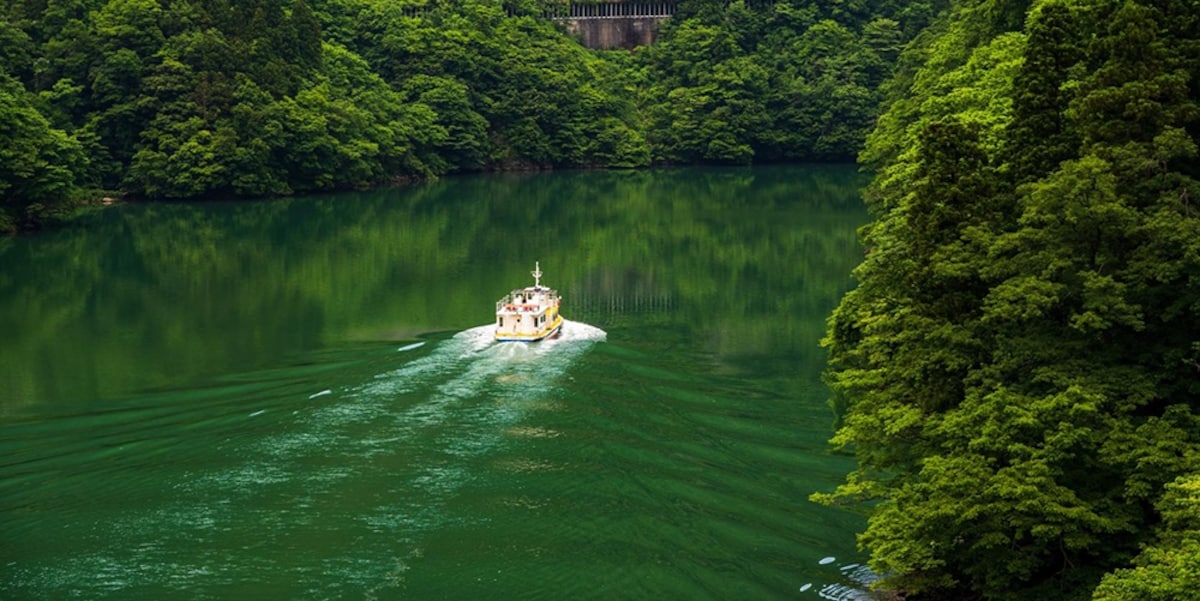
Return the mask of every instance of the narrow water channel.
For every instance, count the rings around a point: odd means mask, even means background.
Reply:
[[[834,421],[821,380],[824,319],[851,283],[850,271],[862,256],[854,232],[867,218],[858,196],[863,179],[852,167],[792,166],[468,177],[397,189],[253,203],[127,205],[96,212],[70,228],[0,242],[0,577],[0,598],[229,599],[868,599],[862,583],[870,578],[853,543],[862,516],[809,503],[808,494],[836,486],[853,462],[827,449]],[[560,338],[535,344],[493,342],[490,325],[497,298],[530,280],[534,260],[563,297],[564,330]]]

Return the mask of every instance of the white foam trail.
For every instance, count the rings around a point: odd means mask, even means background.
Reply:
[[[842,583],[824,585],[818,592],[818,596],[829,601],[874,601],[877,597],[870,592],[870,585],[879,579],[878,575],[865,565],[854,563],[839,568],[842,574],[854,584]]]
[[[438,344],[430,354],[413,361],[396,370],[376,376],[375,381],[358,388],[355,392],[370,396],[403,394],[446,373],[466,369],[464,376],[446,382],[438,389],[442,394],[459,397],[479,392],[477,386],[506,365],[495,365],[495,359],[505,363],[522,360],[527,357],[541,358],[565,353],[567,357],[556,356],[550,365],[562,365],[562,359],[575,357],[593,343],[606,340],[606,334],[602,329],[583,323],[564,320],[563,328],[556,338],[533,343],[497,343],[494,338],[494,326],[489,324],[467,329]],[[488,359],[480,365],[480,358]],[[585,343],[581,349],[578,343]]]
[[[571,365],[594,344],[607,338],[603,329],[568,320],[556,338],[534,343],[498,343],[491,323],[468,329],[447,338],[405,346],[411,354],[397,357],[398,367],[346,388],[327,389],[311,394],[308,399],[322,399],[297,407],[297,421],[283,431],[256,441],[243,463],[217,472],[196,474],[188,480],[187,487],[223,490],[231,501],[252,497],[277,483],[301,479],[317,495],[378,468],[379,462],[364,459],[384,455],[407,476],[395,486],[422,491],[422,496],[401,495],[361,518],[375,530],[407,537],[439,527],[448,519],[442,507],[473,477],[472,468],[478,458],[493,452],[508,439],[504,433],[550,397]],[[365,460],[314,468],[307,458],[332,454],[353,455]],[[406,453],[406,447],[421,438],[422,453]]]
[[[410,344],[397,348],[397,352],[402,352],[406,351],[413,350],[420,347],[425,345],[427,343],[424,341],[414,343]]]
[[[153,514],[128,515],[110,526],[119,533],[149,541],[206,541],[205,549],[220,549],[212,540],[226,535],[247,500],[253,507],[275,497],[274,487],[285,482],[303,481],[313,496],[296,500],[305,504],[349,479],[370,477],[394,465],[409,471],[395,486],[421,490],[425,496],[400,495],[394,500],[384,499],[375,511],[361,517],[373,530],[403,541],[444,524],[449,517],[445,505],[473,476],[471,466],[506,440],[505,433],[557,387],[567,369],[593,344],[606,338],[604,330],[568,320],[558,338],[537,343],[496,343],[491,324],[466,330],[444,340],[407,345],[404,365],[352,387],[320,390],[306,397],[320,401],[296,404],[292,411],[274,411],[273,434],[260,437],[251,430],[231,441],[243,459],[231,465],[186,472],[173,486],[179,501]],[[65,567],[21,577],[62,580],[84,572],[96,575],[104,589],[116,590],[149,581],[179,583],[194,579],[215,582],[208,566],[220,566],[224,558],[208,553],[189,566],[156,561],[156,548],[122,549],[110,556],[100,552],[61,563]],[[433,447],[435,460],[407,456],[406,437],[426,423],[448,422],[449,427],[433,431],[421,441]],[[309,516],[307,512],[263,512],[270,543],[280,542],[272,537],[298,524],[287,521]],[[332,454],[392,454],[388,461],[325,461]],[[364,560],[348,557],[352,571],[357,574]],[[248,415],[255,418],[269,411],[263,408]],[[217,502],[198,503],[198,498],[217,498]]]
[[[557,337],[533,343],[495,342],[494,326],[490,324],[471,328],[455,335],[447,344],[436,349],[428,356],[388,375],[388,381],[400,378],[407,380],[391,388],[392,392],[404,392],[432,380],[432,376],[454,371],[459,373],[435,387],[436,393],[424,403],[412,407],[397,417],[400,424],[428,426],[439,422],[445,417],[445,409],[458,400],[476,397],[486,388],[496,385],[503,389],[519,388],[526,397],[545,392],[580,354],[596,342],[605,340],[606,332],[588,324],[564,320],[563,328]]]
[[[365,518],[375,529],[394,529],[398,535],[439,527],[444,518],[438,507],[473,477],[467,468],[470,459],[487,453],[503,443],[504,433],[547,396],[571,364],[596,342],[606,339],[605,331],[586,324],[567,321],[558,337],[535,343],[495,342],[493,325],[478,326],[461,332],[420,360],[386,375],[388,379],[405,378],[406,382],[391,387],[393,391],[432,387],[432,394],[422,401],[394,415],[393,432],[398,438],[407,438],[420,429],[433,429],[450,420],[455,426],[442,431],[432,446],[457,460],[450,464],[425,465],[412,480],[410,485],[425,492],[419,507],[388,505],[378,507],[376,516]]]
[[[414,385],[426,381],[434,376],[451,370],[474,352],[493,342],[491,335],[490,326],[482,326],[460,332],[440,343],[436,347],[429,355],[413,361],[394,371],[377,375],[375,381],[359,387],[356,392],[372,395],[379,394],[398,394],[410,391]]]

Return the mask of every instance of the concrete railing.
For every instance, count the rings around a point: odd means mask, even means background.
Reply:
[[[578,19],[626,19],[651,17],[664,18],[669,17],[675,13],[679,2],[606,2],[602,3],[561,5],[549,8],[543,13],[546,18],[557,20]]]

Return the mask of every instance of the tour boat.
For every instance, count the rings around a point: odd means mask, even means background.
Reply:
[[[564,321],[559,312],[561,300],[556,291],[541,284],[540,262],[535,262],[535,269],[531,273],[535,281],[533,286],[514,290],[497,302],[496,309],[497,318],[495,336],[498,341],[518,341],[533,342],[557,335],[561,330]]]

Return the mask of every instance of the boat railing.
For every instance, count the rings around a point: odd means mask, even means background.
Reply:
[[[517,290],[502,298],[496,303],[496,308],[497,314],[504,311],[513,312],[539,312],[544,306],[550,306],[558,299],[558,295],[554,290],[544,289],[539,292],[544,296],[544,302],[529,302],[527,297],[523,300],[517,299],[527,293],[523,290]]]
[[[538,312],[543,305],[539,303],[527,303],[515,302],[510,299],[503,299],[497,303],[496,308],[497,313],[504,311],[511,312]]]

